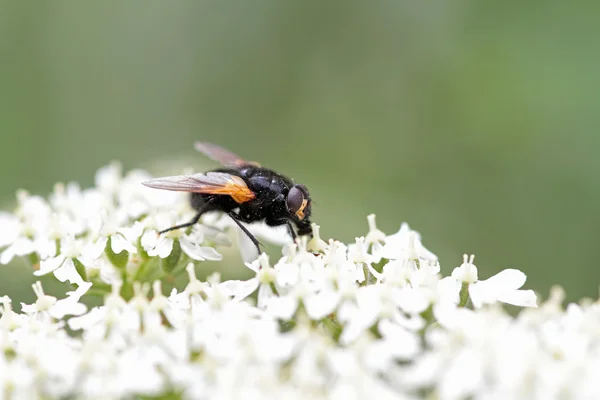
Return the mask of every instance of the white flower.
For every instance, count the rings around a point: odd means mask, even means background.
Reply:
[[[56,319],[60,319],[67,315],[81,315],[87,311],[87,307],[79,301],[91,286],[91,283],[83,282],[75,292],[69,292],[67,298],[59,300],[55,297],[46,295],[43,290],[41,283],[38,281],[32,285],[34,291],[37,297],[37,301],[33,304],[29,305],[22,303],[22,311],[28,313],[38,313],[49,312],[47,313]]]
[[[22,238],[18,238],[9,246],[3,251],[0,257],[0,264],[7,264],[12,261],[15,256],[22,256],[33,253],[36,249],[34,242],[28,238],[24,237]]]
[[[537,307],[535,293],[530,290],[518,290],[522,287],[526,280],[525,274],[520,271],[513,269],[506,269],[487,279],[482,281],[478,280],[477,267],[473,264],[474,256],[468,257],[465,253],[463,264],[452,272],[452,278],[467,285],[470,298],[474,307],[479,308],[486,304],[492,304],[498,301],[518,306],[529,307]]]
[[[419,233],[410,229],[407,223],[403,223],[398,232],[385,238],[385,243],[379,252],[378,256],[392,260],[398,260],[412,264],[420,263],[421,267],[426,266],[439,270],[439,266],[437,260],[437,256],[425,248],[421,242],[421,237]]]
[[[195,242],[191,241],[189,237],[183,235],[180,240],[181,249],[191,258],[198,261],[213,260],[217,260],[217,261],[222,259],[222,255],[217,252],[213,247],[207,246],[201,246]]]
[[[191,258],[198,261],[213,260],[221,260],[223,256],[210,246],[200,246],[206,239],[213,240],[220,244],[229,244],[218,233],[202,226],[193,227],[191,234],[184,234],[180,231],[160,235],[156,230],[152,229],[146,230],[141,238],[141,244],[145,251],[152,257],[157,256],[164,258],[168,257],[172,252],[175,240],[178,240],[182,250]]]
[[[314,320],[319,320],[333,313],[342,298],[341,293],[331,289],[320,290],[320,292],[308,295],[304,298],[304,305],[308,316]]]
[[[363,265],[367,267],[369,273],[374,276],[376,280],[380,281],[382,279],[382,275],[373,268],[372,263],[374,261],[374,257],[368,253],[368,244],[365,243],[365,237],[358,237],[360,238],[355,238],[356,242],[348,247],[348,260],[353,262],[353,263],[357,264],[357,277],[359,282],[364,281],[365,277],[361,267]]]
[[[170,255],[173,248],[173,238],[165,235],[159,235],[156,230],[152,229],[153,230],[146,230],[141,238],[141,244],[143,248],[148,254],[148,255],[153,257],[157,256],[161,258],[166,258]]]
[[[153,284],[153,297],[149,304],[149,309],[155,311],[162,313],[172,326],[180,328],[184,325],[186,318],[186,312],[174,302],[167,297],[163,295],[161,281],[156,280]],[[192,266],[192,273],[195,280],[195,274],[193,271],[193,263]]]
[[[139,222],[130,227],[119,227],[119,222],[121,218],[115,215],[108,215],[104,212],[104,217],[100,219],[100,224],[97,228],[97,231],[92,231],[92,236],[98,236],[94,243],[95,249],[103,251],[110,240],[110,250],[115,254],[119,254],[125,251],[131,254],[137,253],[136,244],[143,231],[143,227]],[[98,254],[96,258],[100,256]]]
[[[0,299],[0,303],[2,307],[0,310],[2,312],[2,316],[0,318],[0,332],[5,334],[10,331],[12,331],[21,326],[22,323],[25,317],[16,313],[12,309],[12,303],[11,299],[7,296],[2,296]]]
[[[313,237],[309,240],[307,244],[307,248],[317,252],[325,252],[328,248],[327,244],[320,236],[320,226],[314,223],[311,224],[313,235]]]
[[[59,281],[63,282],[67,281],[74,284],[81,286],[84,281],[80,274],[77,272],[75,262],[79,262],[83,265],[90,264],[97,259],[100,255],[97,248],[92,244],[86,244],[83,240],[75,238],[71,236],[65,236],[61,242],[60,255],[40,261],[40,268],[36,271],[34,271],[34,275],[39,276],[45,275],[52,272]]]
[[[258,307],[262,308],[266,307],[268,300],[275,295],[274,294],[271,285],[276,281],[276,272],[269,264],[268,256],[263,252],[255,262],[245,264],[248,268],[255,272],[256,276],[248,281],[241,282],[235,290],[235,299],[242,300],[254,292],[258,289]]]
[[[519,290],[525,282],[526,278],[525,274],[520,271],[513,269],[506,269],[491,277],[486,280],[473,283],[469,288],[469,293],[475,307],[479,307],[484,304],[490,304],[496,301],[523,307],[537,307],[535,293],[531,290]]]
[[[371,214],[366,218],[368,219],[369,231],[365,239],[365,243],[371,247],[371,252],[373,255],[374,261],[372,262],[378,263],[381,258],[381,250],[383,247],[383,245],[386,241],[386,235],[382,231],[377,228],[376,223],[376,218],[375,214]]]
[[[452,278],[458,281],[463,283],[470,284],[474,283],[478,281],[478,271],[476,267],[473,263],[474,255],[471,255],[469,258],[466,254],[462,256],[464,260],[461,265],[453,270],[452,274]]]
[[[356,294],[356,303],[348,301],[343,303],[340,307],[338,313],[338,317],[344,324],[344,328],[339,341],[343,344],[347,344],[352,342],[358,338],[363,332],[373,326],[377,320],[382,306],[381,299],[376,285],[373,285],[359,288]]]
[[[184,291],[179,297],[185,298],[186,297],[193,298],[198,298],[200,294],[204,293],[208,285],[206,282],[202,282],[196,277],[194,264],[190,262],[186,267],[186,271],[188,274],[189,281]],[[177,299],[176,289],[168,298],[173,300]]]
[[[378,330],[383,338],[374,344],[373,355],[381,371],[396,360],[400,360],[404,361],[412,359],[418,355],[421,350],[421,345],[420,338],[414,333],[403,326],[388,319],[382,319],[378,324]]]
[[[0,248],[8,245],[14,242],[18,239],[20,233],[21,225],[18,219],[15,215],[8,213],[4,212],[0,212]]]
[[[14,214],[22,223],[21,233],[25,236],[35,237],[40,233],[44,233],[49,225],[49,216],[51,215],[52,211],[49,205],[41,196],[31,195],[26,191],[20,190],[17,194],[18,205],[16,211],[15,209]]]
[[[23,256],[33,253],[41,247],[45,248],[46,242],[41,242],[40,238],[45,235],[51,222],[51,211],[47,203],[40,196],[32,196],[28,193],[24,191],[20,191],[17,196],[19,204],[13,215],[4,213],[0,214],[0,248],[6,247],[1,254],[0,259],[0,264],[7,264],[16,256]]]
[[[240,231],[224,213],[208,213],[193,227],[158,235],[160,230],[189,221],[194,215],[187,194],[150,190],[139,183],[151,177],[139,169],[123,174],[117,163],[98,170],[95,187],[83,190],[75,183],[57,184],[48,200],[20,192],[15,213],[0,213],[0,263],[25,254],[37,264],[35,275],[50,275],[76,285],[65,297],[46,294],[38,281],[33,286],[36,302],[22,305],[21,313],[14,312],[9,298],[0,297],[0,392],[16,398],[124,398],[180,396],[184,398],[385,399],[505,399],[600,398],[600,385],[596,377],[600,362],[600,303],[589,300],[563,307],[564,293],[553,289],[551,298],[536,309],[536,297],[530,290],[521,290],[526,274],[509,268],[486,280],[479,280],[478,270],[469,257],[447,277],[442,277],[437,257],[422,245],[420,235],[403,224],[398,232],[387,237],[376,225],[374,215],[367,216],[369,232],[349,245],[321,239],[319,226],[313,223],[313,237],[301,236],[293,244],[285,226],[274,229],[262,223],[247,226],[259,239],[283,245],[283,256],[270,263],[267,254],[253,255],[245,265],[255,273],[251,280],[223,280],[216,270],[204,281],[196,276],[197,261],[222,259],[214,246],[230,244],[225,232]],[[81,296],[107,292],[99,305],[87,309]],[[501,307],[500,302],[532,307],[512,317]],[[188,260],[188,282],[184,289],[179,275]],[[173,288],[168,295],[161,293],[165,284]],[[470,297],[474,309],[463,307]]]
[[[96,172],[95,179],[95,185],[99,190],[113,194],[117,193],[122,179],[122,165],[118,162],[114,161],[111,163],[101,168]]]

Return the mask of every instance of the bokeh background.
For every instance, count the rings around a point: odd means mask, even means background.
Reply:
[[[89,187],[96,169],[117,158],[128,168],[146,167],[158,175],[183,164],[200,171],[212,165],[192,149],[193,140],[209,140],[291,176],[309,187],[315,200],[314,220],[322,226],[322,235],[348,241],[367,232],[366,214],[376,213],[379,227],[392,234],[404,220],[423,235],[425,245],[439,256],[444,274],[460,264],[463,252],[474,253],[482,278],[505,268],[519,268],[529,276],[527,286],[545,295],[553,283],[564,285],[570,300],[597,295],[600,276],[596,255],[600,232],[600,39],[600,3],[552,1],[510,2],[333,1],[171,2],[142,0],[90,2],[2,2],[0,11],[0,202],[6,210],[13,206],[15,189],[24,188],[45,196],[56,182],[75,180]],[[0,267],[0,292],[21,300],[31,300],[31,273],[18,264]]]

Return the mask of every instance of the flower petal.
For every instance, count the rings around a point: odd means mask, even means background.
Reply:
[[[517,290],[500,296],[499,295],[498,300],[505,303],[517,306],[526,307],[530,307],[537,308],[537,299],[535,293],[531,290]]]
[[[95,242],[86,246],[82,252],[85,256],[90,258],[94,260],[99,258],[105,250],[108,241],[107,237],[102,236]]]
[[[485,283],[491,285],[496,288],[500,291],[507,291],[516,290],[523,286],[526,280],[526,275],[522,272],[518,270],[514,269],[505,269],[497,274],[485,280],[478,282]]]
[[[299,303],[296,297],[291,296],[287,296],[279,297],[275,296],[270,298],[266,306],[266,311],[270,314],[277,318],[285,320],[290,320],[295,313]]]
[[[233,294],[235,300],[239,301],[244,299],[253,293],[259,286],[258,278],[253,278],[246,281],[239,281],[241,280],[233,281],[229,281],[221,283],[228,291],[228,292]]]
[[[200,246],[199,251],[202,256],[205,260],[218,261],[222,260],[222,255],[215,250],[214,248],[207,246]]]
[[[17,217],[11,214],[4,212],[0,212],[0,248],[14,242],[19,236],[20,227],[20,223]]]
[[[332,313],[335,309],[340,300],[341,296],[339,293],[328,291],[306,297],[303,302],[307,313],[310,318],[314,320],[319,320]]]
[[[137,253],[137,249],[127,240],[123,236],[119,234],[111,235],[111,248],[114,253],[118,254],[125,250],[130,253]]]
[[[79,284],[84,282],[80,275],[77,272],[73,260],[69,257],[61,266],[54,271],[54,274],[58,280],[62,282],[69,281],[70,283]]]
[[[437,282],[437,291],[440,303],[448,303],[458,304],[460,291],[462,284],[457,280],[451,277],[446,277]]]
[[[34,276],[42,276],[54,271],[62,265],[65,260],[65,256],[60,255],[59,256],[41,261],[40,264],[40,268],[34,272]]]
[[[526,278],[525,274],[520,271],[512,269],[506,269],[488,279],[483,281],[479,281],[469,285],[469,294],[474,306],[478,308],[485,304],[492,304],[499,300],[500,297],[508,295],[520,288],[525,282]]]
[[[217,252],[214,248],[206,246],[200,246],[189,241],[185,236],[180,239],[180,244],[183,251],[191,258],[198,261],[211,260],[215,260],[217,261],[222,259],[222,255]]]
[[[411,288],[407,287],[399,291],[394,292],[394,301],[398,307],[408,314],[419,314],[426,310],[429,306],[430,302],[425,291],[417,288]]]
[[[0,257],[0,264],[8,264],[16,256],[21,256],[29,254],[35,251],[34,243],[30,239],[26,238],[20,238],[11,245],[4,251]]]
[[[148,255],[153,256],[157,256],[164,259],[170,255],[172,251],[174,242],[173,238],[167,237],[161,237],[154,247],[147,250]]]
[[[270,285],[266,284],[261,284],[259,288],[257,299],[257,306],[260,308],[265,308],[267,304],[269,299],[273,297],[274,295],[273,291]]]

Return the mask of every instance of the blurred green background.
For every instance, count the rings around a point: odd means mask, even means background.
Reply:
[[[192,149],[193,140],[209,140],[287,174],[309,187],[315,200],[314,220],[322,226],[323,236],[349,241],[367,232],[366,214],[376,213],[380,228],[392,234],[404,220],[423,235],[425,245],[439,256],[444,274],[460,263],[463,252],[474,253],[482,279],[504,268],[519,268],[529,276],[527,286],[546,294],[553,283],[563,284],[570,300],[597,295],[600,275],[596,260],[596,244],[600,236],[600,133],[600,31],[598,2],[576,3],[557,1],[507,2],[333,1],[171,2],[141,0],[93,2],[3,2],[0,6],[0,203],[10,210],[18,187],[46,196],[55,182],[75,180],[89,187],[96,169],[117,158],[126,168],[145,167],[160,175],[175,163],[201,170],[212,165]],[[0,294],[9,294],[17,300],[31,300],[31,275],[22,265],[0,267]]]

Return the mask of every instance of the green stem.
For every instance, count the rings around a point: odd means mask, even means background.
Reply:
[[[466,307],[468,303],[469,299],[468,285],[467,283],[463,283],[460,291],[460,295],[459,307]]]
[[[338,341],[343,329],[343,327],[332,318],[328,317],[326,317],[322,319],[322,323],[329,331],[336,342]]]

